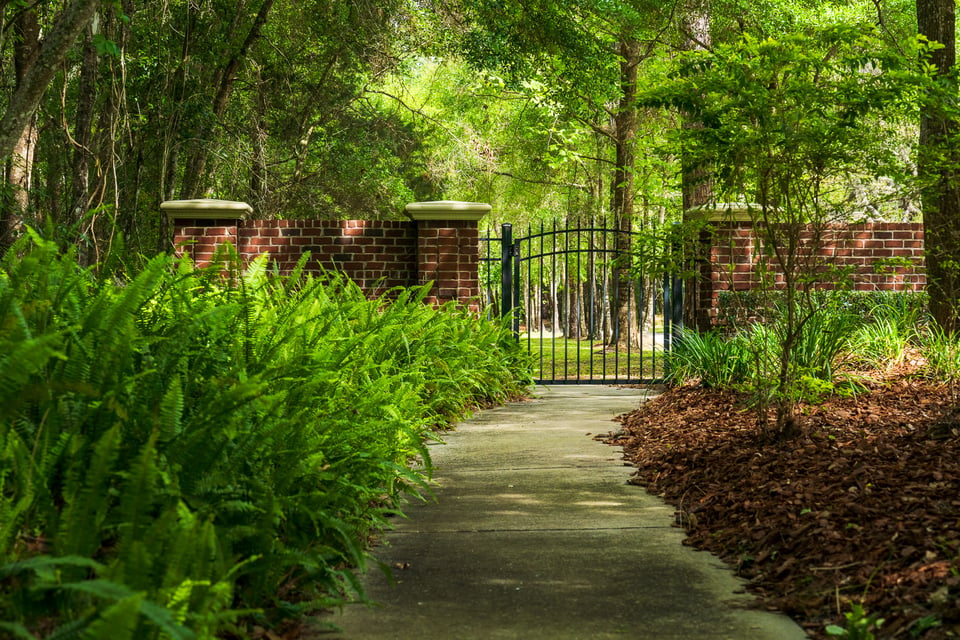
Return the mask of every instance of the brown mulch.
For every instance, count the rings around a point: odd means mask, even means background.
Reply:
[[[671,389],[620,420],[624,428],[601,439],[624,448],[626,458],[638,468],[630,483],[641,485],[677,507],[677,522],[689,532],[685,543],[721,556],[743,576],[763,606],[787,612],[815,638],[826,638],[826,624],[842,624],[851,603],[862,603],[867,612],[886,619],[876,637],[941,639],[960,636],[960,425],[949,390],[903,373],[881,382],[869,382],[867,391],[853,398],[832,398],[821,405],[803,407],[800,437],[783,443],[761,445],[755,412],[747,406],[746,396],[689,385]],[[925,630],[934,619],[940,624]]]

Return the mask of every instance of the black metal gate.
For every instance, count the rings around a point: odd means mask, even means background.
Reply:
[[[481,285],[483,301],[489,313],[512,317],[514,333],[533,357],[537,383],[554,384],[647,384],[662,381],[666,373],[667,355],[682,319],[682,289],[680,279],[672,276],[654,281],[637,268],[630,249],[635,233],[617,229],[594,227],[559,228],[555,225],[527,229],[525,235],[515,236],[512,224],[503,224],[496,235],[481,238]]]

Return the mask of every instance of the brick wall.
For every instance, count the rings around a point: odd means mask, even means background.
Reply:
[[[923,227],[921,223],[869,223],[852,225],[833,225],[823,230],[817,243],[810,228],[802,234],[798,255],[811,259],[807,262],[824,271],[832,267],[851,268],[854,290],[921,291],[925,285]],[[760,284],[757,271],[758,253],[763,250],[749,221],[715,223],[713,232],[701,239],[708,248],[708,257],[702,264],[697,307],[707,311],[707,323],[712,324],[716,317],[718,295],[720,291],[750,290]],[[784,282],[783,273],[773,268],[773,261],[769,261],[773,280],[781,288]],[[815,286],[827,289],[835,286],[828,278]],[[892,259],[906,261],[904,265],[883,263]]]
[[[460,220],[435,219],[400,221],[342,220],[248,220],[216,217],[208,213],[201,217],[190,217],[190,213],[174,207],[167,211],[172,220],[174,251],[190,255],[199,266],[209,263],[219,245],[229,242],[235,247],[242,261],[248,262],[265,252],[281,273],[290,273],[305,252],[311,254],[305,268],[307,272],[338,271],[354,281],[370,296],[377,296],[393,288],[434,283],[426,302],[438,305],[453,300],[475,310],[479,309],[480,286],[478,273],[479,255],[478,219]]]
[[[417,268],[421,284],[428,281],[440,283],[427,301],[435,303],[445,300],[462,300],[479,295],[479,237],[478,226],[475,222],[465,221],[440,222],[436,221],[421,221],[418,229],[417,248]]]
[[[246,263],[266,252],[281,273],[289,273],[304,253],[311,254],[305,271],[316,274],[324,270],[340,272],[355,282],[371,296],[377,296],[392,288],[434,283],[426,301],[436,305],[455,300],[475,310],[479,309],[479,247],[477,220],[448,220],[436,219],[401,221],[326,220],[250,220],[210,217],[193,218],[177,209],[169,214],[172,219],[174,248],[178,252],[189,254],[200,265],[211,260],[218,245],[229,242],[235,246],[241,259]]]
[[[185,253],[191,256],[194,261],[200,264],[206,264],[211,260],[217,247],[222,244],[228,242],[236,247],[238,243],[238,220],[227,218],[222,219],[214,218],[197,219],[193,218],[178,218],[173,220],[173,243],[179,253]]]
[[[282,273],[289,273],[304,253],[309,252],[310,258],[305,270],[315,274],[325,270],[338,271],[346,275],[371,295],[377,295],[390,288],[415,284],[416,228],[414,222],[346,220],[253,220],[243,222],[239,234],[238,250],[243,261],[249,261],[267,251]]]

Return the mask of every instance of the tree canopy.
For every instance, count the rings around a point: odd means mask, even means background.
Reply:
[[[852,88],[827,87],[836,69],[830,34],[871,32],[873,55],[912,73],[926,69],[916,50],[917,6],[898,0],[841,3],[806,0],[650,2],[646,0],[592,0],[588,2],[456,0],[329,1],[245,0],[238,2],[172,0],[164,3],[45,0],[34,4],[2,3],[0,53],[4,82],[6,182],[2,204],[4,243],[9,243],[22,223],[51,227],[95,261],[107,243],[122,237],[133,251],[150,253],[167,248],[158,210],[163,199],[217,197],[249,201],[261,217],[394,217],[411,201],[433,199],[487,200],[499,219],[604,219],[625,227],[679,220],[697,174],[689,172],[693,149],[676,134],[732,105],[714,90],[699,106],[652,92],[673,82],[678,68],[690,70],[710,56],[715,71],[733,48],[811,38],[807,64],[822,68],[818,100],[842,119],[863,109],[866,98]],[[849,127],[831,130],[838,150],[855,154],[882,122],[887,134],[875,153],[828,176],[837,214],[852,219],[912,219],[920,212],[909,178],[917,168],[921,108],[929,115],[943,98],[906,100],[870,102],[871,121],[853,118]],[[753,74],[736,77],[741,102],[762,96],[765,84],[781,82],[782,61],[755,56]],[[745,196],[759,187],[746,159],[727,148],[716,178],[740,177]],[[935,64],[937,77],[949,78],[953,63]],[[719,134],[710,126],[686,141]],[[858,74],[866,89],[880,77]],[[738,67],[725,68],[732,81]]]

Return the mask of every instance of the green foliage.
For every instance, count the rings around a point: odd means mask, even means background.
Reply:
[[[756,322],[726,334],[685,332],[671,356],[671,381],[678,382],[699,377],[704,385],[725,388],[736,388],[749,392],[761,406],[785,396],[789,402],[821,402],[830,395],[856,393],[859,385],[841,372],[845,364],[885,367],[903,356],[904,350],[919,339],[918,326],[923,316],[916,295],[898,294],[902,300],[886,295],[874,297],[850,296],[850,292],[838,292],[822,298],[816,311],[809,315],[800,330],[786,359],[792,369],[790,386],[777,386],[775,377],[782,361],[785,325],[782,308],[775,307],[768,313],[774,318],[766,322]]]
[[[52,617],[77,635],[95,637],[108,627],[122,638],[211,638],[229,627],[242,634],[241,616],[256,615],[260,625],[274,624],[286,614],[360,594],[353,571],[368,560],[364,542],[410,499],[427,492],[430,467],[425,440],[475,405],[501,401],[522,391],[530,375],[508,328],[449,307],[437,310],[422,304],[425,289],[395,291],[379,300],[367,300],[357,286],[336,276],[319,279],[269,276],[263,259],[241,272],[228,263],[197,270],[187,261],[158,256],[130,279],[103,278],[79,266],[75,256],[32,233],[6,254],[0,273],[0,567],[0,617],[5,629],[24,637]]]
[[[808,295],[813,306],[823,307],[829,299],[849,313],[867,318],[888,312],[905,321],[915,317],[918,321],[924,316],[928,299],[924,292],[866,291],[829,291],[813,290]],[[780,317],[783,307],[783,291],[758,289],[730,291],[726,290],[718,292],[718,324],[730,331],[742,330],[757,321],[770,322]]]
[[[850,353],[854,361],[878,369],[897,365],[903,362],[910,347],[918,343],[924,325],[925,313],[919,307],[890,304],[877,304],[869,313],[870,322],[862,326],[851,338]]]
[[[699,378],[703,386],[717,388],[731,388],[745,383],[750,376],[752,357],[742,334],[729,339],[716,332],[699,333],[691,330],[683,330],[669,354],[668,381],[678,383],[691,378]]]
[[[813,378],[829,382],[834,378],[835,367],[842,352],[847,349],[850,338],[862,322],[861,317],[850,313],[840,305],[820,307],[808,316],[802,325],[789,357],[790,363],[800,375],[807,375]],[[787,330],[785,323],[782,319],[773,325],[782,345],[784,341],[782,334]]]
[[[922,636],[926,631],[932,628],[936,628],[942,626],[942,622],[936,615],[927,615],[915,621],[910,628],[910,633],[911,637],[918,638]]]
[[[920,350],[926,361],[924,371],[926,375],[945,384],[949,385],[955,396],[957,392],[957,386],[960,381],[960,338],[955,334],[951,334],[943,330],[939,325],[932,324],[921,340],[920,345]]]
[[[894,135],[894,124],[911,114],[921,82],[913,60],[888,47],[872,25],[841,22],[775,37],[757,37],[747,33],[735,42],[685,54],[666,81],[646,94],[647,105],[675,107],[697,124],[677,131],[677,144],[692,165],[711,171],[718,201],[757,203],[747,208],[756,234],[756,269],[763,291],[782,288],[782,311],[775,325],[780,352],[771,395],[777,407],[776,426],[764,436],[785,437],[794,431],[794,413],[800,376],[830,380],[833,359],[847,337],[840,326],[822,327],[827,334],[816,334],[816,326],[840,316],[822,313],[809,294],[818,282],[830,282],[840,288],[846,284],[848,274],[836,270],[821,250],[829,224],[845,217],[849,178],[892,176],[897,184],[910,181],[910,169],[887,143]],[[760,405],[758,417],[766,425],[766,406]]]
[[[696,261],[701,248],[703,234],[711,234],[711,222],[701,217],[692,217],[676,223],[650,226],[642,229],[633,236],[633,259],[630,265],[635,277],[647,277],[659,282],[665,276],[674,276],[684,279],[700,277]]]
[[[704,126],[684,129],[677,133],[685,151],[704,164],[715,168],[718,196],[729,201],[757,202],[765,220],[780,222],[816,221],[830,208],[842,202],[843,193],[836,193],[838,179],[850,172],[867,171],[906,179],[908,170],[885,143],[893,133],[888,129],[912,110],[920,82],[912,60],[887,46],[869,25],[843,23],[772,37],[755,37],[747,34],[734,43],[717,46],[709,52],[686,53],[668,82],[649,91],[646,100],[653,105],[669,105],[683,109]]]
[[[874,631],[878,631],[884,622],[884,618],[878,618],[874,615],[868,615],[861,604],[851,604],[851,610],[844,615],[846,622],[845,626],[828,625],[825,630],[829,636],[841,638],[848,640],[874,640],[875,636]]]

